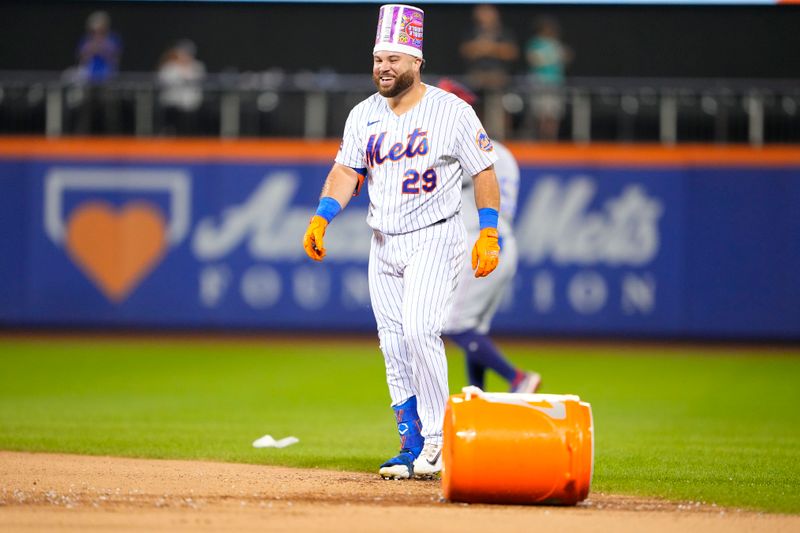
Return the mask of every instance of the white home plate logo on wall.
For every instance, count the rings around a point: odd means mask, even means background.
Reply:
[[[44,201],[44,229],[53,243],[64,248],[71,259],[105,296],[114,303],[121,303],[161,261],[169,249],[180,243],[188,232],[190,224],[190,178],[185,172],[176,170],[134,170],[92,167],[86,168],[53,169],[46,175]],[[165,216],[162,208],[153,198],[159,195],[168,195],[169,215]],[[80,197],[68,210],[65,197],[70,193]]]

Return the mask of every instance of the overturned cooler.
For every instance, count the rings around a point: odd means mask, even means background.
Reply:
[[[451,396],[446,407],[443,449],[442,487],[445,499],[458,502],[574,505],[588,497],[592,477],[594,457],[594,432],[591,406],[575,395],[488,393],[474,387],[466,387],[461,394]]]

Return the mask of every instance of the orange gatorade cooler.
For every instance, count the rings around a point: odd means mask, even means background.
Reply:
[[[540,503],[573,505],[587,498],[593,473],[593,424],[591,406],[574,395],[495,393],[482,392],[478,387],[466,387],[461,394],[451,396],[446,407],[444,429],[442,481],[444,497],[451,501],[478,503]]]

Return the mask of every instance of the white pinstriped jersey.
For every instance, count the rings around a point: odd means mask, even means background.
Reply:
[[[336,158],[337,163],[350,167],[367,169],[370,203],[367,222],[372,228],[386,234],[399,234],[417,230],[454,215],[461,209],[462,174],[473,176],[492,165],[497,159],[493,146],[471,106],[452,94],[426,84],[426,91],[420,102],[406,113],[398,116],[388,106],[387,100],[377,92],[353,108],[346,122],[342,144]]]

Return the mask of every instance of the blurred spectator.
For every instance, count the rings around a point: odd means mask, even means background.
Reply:
[[[204,64],[196,59],[196,47],[192,41],[185,39],[178,42],[164,53],[158,72],[158,80],[161,88],[159,98],[163,113],[163,124],[162,133],[169,135],[188,135],[197,133],[198,119],[198,112],[203,100],[203,90],[202,83],[207,73]]]
[[[495,90],[504,88],[508,82],[511,69],[519,54],[519,50],[512,33],[502,26],[499,12],[495,6],[486,4],[475,6],[473,13],[474,26],[460,47],[460,52],[466,63],[467,73],[474,88],[478,90]]]
[[[503,26],[499,12],[495,6],[487,4],[476,5],[473,11],[474,26],[460,46],[460,53],[465,61],[469,82],[473,88],[484,96],[483,123],[490,135],[500,140],[504,139],[510,120],[502,105],[502,91],[508,84],[514,61],[518,58],[519,50],[512,32]]]
[[[111,30],[111,19],[105,11],[97,11],[90,14],[86,22],[86,33],[79,43],[77,51],[78,63],[78,80],[85,85],[83,99],[79,109],[76,129],[78,133],[85,134],[98,131],[117,132],[119,127],[119,103],[108,90],[106,83],[117,74],[122,50],[121,38]]]
[[[558,139],[560,122],[564,111],[564,98],[563,89],[565,64],[571,60],[571,51],[560,42],[560,30],[557,21],[550,17],[541,17],[534,22],[534,35],[526,44],[526,57],[532,82],[531,105],[536,138],[550,141]]]
[[[87,81],[91,83],[103,83],[117,73],[122,48],[119,36],[112,32],[110,28],[111,21],[109,15],[103,11],[95,11],[86,20],[86,33],[79,43],[78,50],[79,64]]]

